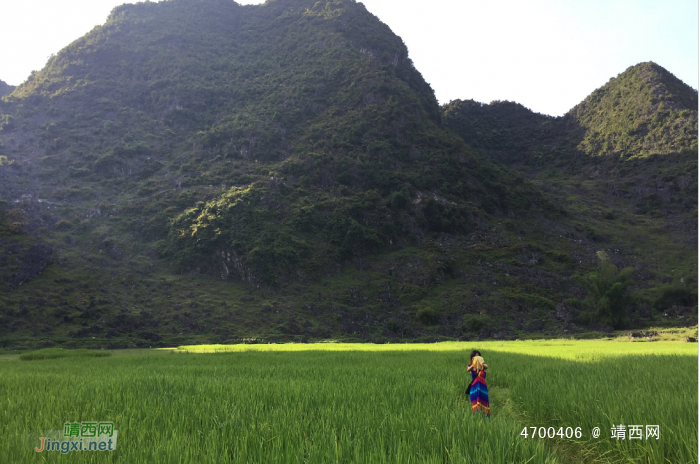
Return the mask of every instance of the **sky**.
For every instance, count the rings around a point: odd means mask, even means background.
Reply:
[[[516,101],[536,112],[557,116],[564,114],[593,91],[629,67],[644,61],[654,61],[694,88],[698,89],[698,1],[693,0],[365,0],[363,5],[402,38],[416,67],[434,90],[439,103],[446,103],[455,99],[472,99],[486,103],[496,100]],[[0,79],[17,86],[28,77],[31,71],[41,69],[49,57],[105,21],[112,8],[125,2],[121,0],[1,0],[0,9],[3,19],[0,29]],[[264,0],[244,0],[237,3],[258,4]]]

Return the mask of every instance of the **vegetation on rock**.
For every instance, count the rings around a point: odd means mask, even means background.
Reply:
[[[697,140],[696,94],[656,65],[642,64],[627,70],[561,119],[536,114],[512,102],[455,102],[440,108],[432,90],[412,64],[402,40],[356,1],[279,0],[246,7],[227,0],[173,0],[116,7],[108,20],[52,57],[45,67],[0,100],[0,289],[0,334],[7,344],[144,345],[257,338],[282,340],[339,337],[368,340],[476,337],[513,338],[530,333],[583,333],[566,301],[584,299],[587,291],[568,276],[594,271],[597,251],[605,250],[617,267],[635,267],[630,326],[663,317],[666,302],[688,301],[667,289],[675,274],[696,281],[698,260],[685,249],[697,236]],[[684,325],[694,320],[681,309]]]
[[[440,124],[440,111],[432,91],[413,66],[404,43],[357,2],[279,1],[260,7],[242,7],[227,1],[194,2],[178,0],[161,4],[125,5],[114,10],[107,22],[62,51],[18,89],[5,106],[15,123],[8,136],[28,129],[37,134],[42,174],[63,188],[45,191],[52,198],[112,197],[106,190],[132,191],[149,203],[143,223],[135,229],[148,240],[160,240],[158,251],[175,261],[178,271],[198,270],[228,279],[276,285],[302,274],[318,278],[324,269],[351,257],[411,244],[431,233],[464,233],[475,230],[473,217],[498,211],[522,214],[545,203],[542,197],[515,174],[490,163]]]
[[[634,266],[634,278],[648,281],[628,285],[637,296],[654,286],[655,292],[646,303],[635,302],[640,306],[669,307],[673,304],[691,308],[698,303],[692,300],[692,290],[670,289],[663,281],[679,280],[671,275],[653,283],[644,268],[662,265],[666,273],[689,274],[685,281],[697,286],[697,252],[671,251],[675,243],[697,250],[697,133],[698,129],[697,92],[655,63],[640,63],[615,77],[562,117],[555,118],[534,113],[518,104],[510,102],[495,102],[484,104],[472,101],[455,101],[443,106],[445,122],[468,143],[494,159],[517,169],[560,204],[567,204],[570,222],[600,249],[618,253],[623,246],[629,248],[627,256],[615,256],[621,267]],[[591,312],[590,308],[579,320],[595,321],[621,327],[623,318],[613,317],[601,310]],[[666,251],[657,263],[649,263],[653,249]],[[641,225],[647,222],[646,218],[652,218],[659,223],[652,233]],[[613,305],[622,315],[628,305]],[[634,240],[626,230],[631,224]]]

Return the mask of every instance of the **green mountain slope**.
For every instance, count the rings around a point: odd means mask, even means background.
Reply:
[[[630,157],[637,157],[651,154],[679,152],[685,150],[697,150],[698,114],[698,93],[664,69],[651,61],[631,67],[592,94],[567,114],[585,129],[585,135],[578,148],[588,155],[598,155],[617,154]]]
[[[371,340],[477,337],[512,338],[530,333],[553,335],[583,331],[574,319],[586,290],[569,276],[594,270],[597,250],[610,241],[600,229],[567,216],[566,205],[489,156],[519,154],[530,135],[552,119],[536,115],[520,126],[526,112],[513,119],[504,103],[504,137],[463,139],[437,104],[432,90],[413,66],[403,41],[355,1],[276,0],[257,6],[241,6],[226,0],[174,0],[117,7],[105,23],[63,50],[0,103],[0,197],[5,200],[0,235],[1,284],[0,345],[130,346],[255,338],[276,339],[341,338]],[[637,308],[625,323],[641,325],[657,316]],[[639,289],[641,301],[656,301],[655,285]],[[541,138],[548,143],[560,126],[555,126]],[[478,130],[499,124],[498,119],[478,125]],[[571,143],[568,130],[561,146]]]
[[[492,225],[495,215],[515,222],[530,215],[558,215],[540,193],[515,172],[491,162],[441,124],[441,113],[431,89],[412,65],[403,42],[360,4],[350,1],[326,2],[290,0],[243,7],[228,1],[179,0],[117,7],[106,23],[64,49],[0,104],[2,153],[9,161],[0,168],[0,193],[8,202],[8,214],[25,218],[2,238],[0,253],[15,264],[2,272],[5,336],[12,340],[47,339],[54,343],[118,340],[122,344],[175,343],[188,337],[327,336],[390,337],[457,336],[471,329],[460,322],[466,310],[460,303],[442,315],[439,299],[453,291],[467,254],[483,256],[483,249],[507,245],[520,228]],[[290,299],[286,304],[272,298],[281,291]],[[524,256],[518,247],[504,255]]]
[[[4,137],[11,139],[31,131],[39,158],[25,160],[9,151],[17,163],[33,164],[36,175],[52,181],[56,188],[42,184],[40,196],[51,200],[95,197],[106,203],[121,195],[135,194],[142,213],[129,214],[129,229],[150,241],[156,240],[160,255],[174,259],[179,271],[196,270],[236,280],[275,284],[301,274],[319,277],[325,268],[352,256],[418,242],[426,231],[467,232],[474,228],[472,216],[497,210],[523,213],[541,199],[535,191],[515,182],[514,175],[488,162],[440,125],[440,112],[432,91],[411,64],[404,43],[360,5],[350,2],[275,1],[263,8],[241,7],[229,1],[172,1],[162,5],[146,4],[116,8],[106,23],[61,52],[20,88],[5,108],[16,120]],[[429,199],[407,213],[406,204],[425,196]]]
[[[628,69],[592,94],[563,117],[555,118],[533,113],[520,105],[508,102],[496,102],[486,105],[476,102],[455,101],[443,107],[445,123],[470,144],[492,158],[518,169],[545,192],[550,200],[566,209],[570,215],[568,222],[609,251],[615,250],[618,267],[633,265],[637,271],[633,276],[640,285],[633,290],[659,298],[658,306],[671,306],[661,295],[675,293],[693,295],[697,286],[697,133],[698,129],[697,92],[654,63],[641,63]],[[688,304],[683,296],[674,305]],[[656,277],[650,278],[648,269],[655,269]]]
[[[510,165],[520,167],[527,165],[540,165],[551,162],[551,154],[557,149],[557,153],[568,149],[559,145],[568,142],[566,128],[560,119],[536,113],[515,102],[497,101],[485,104],[471,100],[455,100],[443,106],[445,124],[458,134],[473,147],[488,155],[492,159]]]

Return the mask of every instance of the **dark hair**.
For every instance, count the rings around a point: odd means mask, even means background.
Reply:
[[[481,356],[481,353],[477,350],[473,350],[471,353],[470,358],[470,362],[476,356]]]

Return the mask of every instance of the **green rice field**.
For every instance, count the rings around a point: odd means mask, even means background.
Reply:
[[[356,344],[210,345],[167,349],[111,351],[112,356],[56,356],[0,354],[0,462],[251,463],[560,463],[599,462],[650,463],[698,463],[698,343],[548,340],[496,342],[451,342],[431,344]],[[34,452],[43,431],[63,431],[64,422],[111,421],[119,434],[116,451]],[[489,367],[487,373],[492,419],[471,412],[465,393],[470,350],[479,349]],[[632,439],[627,433],[631,425],[642,425],[642,439]],[[645,436],[646,425],[659,425],[659,438]],[[612,438],[612,426],[623,426],[626,439]],[[593,438],[593,427],[600,428],[600,437]]]

